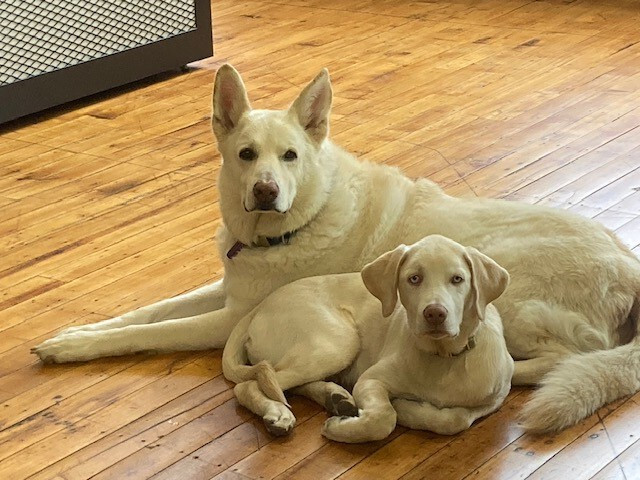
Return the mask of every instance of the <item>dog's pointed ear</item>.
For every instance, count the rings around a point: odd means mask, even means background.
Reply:
[[[382,307],[382,312],[384,317],[388,317],[394,311],[397,301],[398,277],[399,270],[405,258],[409,248],[405,245],[400,245],[395,249],[384,254],[364,267],[361,273],[362,280],[370,293],[380,300]]]
[[[251,109],[244,84],[238,72],[230,64],[224,64],[218,70],[216,74],[213,93],[213,112],[212,121],[214,133],[219,140],[236,127],[242,115]]]
[[[472,247],[467,247],[464,257],[471,273],[471,301],[470,308],[473,314],[477,316],[480,320],[484,320],[486,306],[501,296],[506,289],[509,283],[509,273],[492,259]]]
[[[304,89],[293,103],[289,110],[297,119],[300,124],[312,139],[319,143],[327,137],[329,128],[329,117],[332,101],[332,90],[328,71],[325,67]]]

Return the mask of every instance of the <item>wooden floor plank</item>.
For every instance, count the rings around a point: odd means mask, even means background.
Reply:
[[[266,433],[261,421],[238,405],[220,371],[220,352],[133,356],[74,365],[41,366],[28,349],[65,326],[97,321],[219,279],[222,271],[213,236],[220,220],[216,183],[220,162],[211,130],[211,92],[215,69],[227,61],[239,67],[255,108],[286,108],[304,84],[326,65],[335,87],[331,129],[334,140],[365,159],[396,166],[412,177],[427,176],[453,195],[501,197],[562,208],[593,218],[614,231],[640,257],[640,5],[634,0],[612,2],[501,0],[418,2],[387,0],[343,2],[332,0],[222,0],[212,3],[216,56],[190,65],[185,72],[166,74],[0,127],[0,477],[15,479],[155,478],[162,479],[432,479],[631,479],[639,476],[640,433],[638,395],[611,404],[578,425],[554,436],[523,435],[516,417],[531,391],[514,390],[501,410],[458,436],[446,437],[399,428],[385,442],[348,446],[326,441],[319,433],[326,414],[309,401],[292,397],[298,424],[291,438],[275,439]]]
[[[495,415],[485,419],[475,428],[459,436],[433,455],[426,456],[420,451],[416,454],[422,461],[409,469],[404,469],[402,478],[407,480],[424,478],[453,480],[465,478],[471,470],[480,466],[509,445],[522,435],[522,431],[517,424],[512,424],[505,430],[504,425],[509,422],[507,418],[515,416],[529,395],[524,395],[521,390],[516,390],[516,395],[512,394],[502,409]],[[390,475],[386,478],[398,478]]]
[[[637,439],[633,444],[591,478],[594,480],[613,480],[622,479],[626,480],[638,478],[640,475],[640,443]],[[639,436],[634,434],[636,438]]]
[[[558,478],[589,479],[601,469],[635,442],[636,438],[633,432],[640,432],[640,413],[635,402],[632,398],[611,414],[604,418],[596,425],[588,431],[584,433],[568,446],[535,471],[529,478],[533,480],[539,480],[545,478]],[[589,462],[582,462],[583,458],[590,458]]]
[[[256,480],[261,479],[272,479],[285,471],[326,444],[327,440],[317,434],[320,430],[327,417],[324,413],[318,413],[302,424],[297,426],[297,431],[287,438],[270,443],[229,468],[231,472]],[[225,478],[225,472],[212,478]]]
[[[56,435],[67,438],[68,434],[77,434],[76,424],[92,416],[97,411],[105,411],[105,405],[113,404],[115,400],[126,397],[147,384],[154,382],[152,377],[144,375],[145,366],[141,364],[130,364],[125,361],[117,371],[105,376],[88,375],[84,385],[76,384],[67,386],[56,377],[50,386],[48,398],[42,398],[42,392],[33,392],[38,395],[22,395],[32,402],[38,401],[37,405],[26,409],[23,402],[5,402],[5,409],[14,423],[4,428],[0,433],[0,443],[3,447],[0,456],[3,460],[0,469],[6,475],[22,463],[36,450],[45,452],[51,448],[51,442],[47,438]],[[171,356],[165,357],[164,362],[153,362],[154,366],[151,371],[159,372],[177,363]],[[181,368],[194,360],[182,356],[175,367]],[[35,468],[35,465],[22,467],[28,469]],[[87,395],[75,395],[83,391]]]
[[[325,445],[276,477],[279,480],[303,478],[330,479],[336,478],[341,474],[397,438],[405,429],[397,428],[385,441],[371,442],[366,444],[344,445],[329,443]],[[423,435],[413,432],[406,435],[420,437]]]
[[[183,427],[155,442],[154,447],[160,449],[154,453],[153,461],[149,462],[147,452],[139,451],[114,465],[96,477],[104,479],[119,478],[126,472],[132,470],[138,472],[146,477],[175,478],[183,469],[196,470],[198,475],[206,474],[207,478],[234,464],[233,460],[239,460],[261,448],[267,447],[271,442],[279,443],[269,436],[263,426],[254,421],[246,410],[240,407],[234,398],[221,407],[191,422]],[[291,405],[301,427],[320,409],[311,402],[297,398]],[[249,421],[253,428],[245,432],[245,436],[238,438],[238,427]],[[236,449],[232,443],[235,439],[246,445],[245,449]],[[200,460],[201,454],[214,462],[210,465],[204,465]],[[229,447],[234,452],[233,456],[228,455],[228,450],[224,447]]]
[[[582,438],[586,432],[598,427],[602,419],[624,404],[626,400],[620,400],[601,409],[596,413],[576,425],[554,435],[542,435],[526,434],[510,444],[475,470],[471,470],[469,474],[474,478],[485,479],[505,478],[512,479],[529,478],[536,470],[562,451],[573,451],[572,444],[578,439]],[[594,459],[582,460],[586,463],[591,463]]]
[[[230,399],[232,394],[223,378],[219,375],[180,395],[161,406],[107,435],[87,445],[73,454],[65,457],[38,472],[34,478],[44,480],[57,474],[69,477],[86,477],[98,473],[118,461],[141,449],[147,449],[150,453],[154,448],[154,443],[194,419],[214,409]]]

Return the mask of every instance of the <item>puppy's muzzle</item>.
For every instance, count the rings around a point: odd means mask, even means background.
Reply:
[[[423,315],[430,330],[437,331],[442,330],[443,325],[447,317],[448,313],[447,309],[443,305],[436,303],[428,305],[424,310]]]
[[[257,181],[253,187],[253,193],[256,203],[256,208],[259,210],[267,211],[275,209],[275,203],[279,193],[279,188],[275,181],[270,180],[268,181]]]

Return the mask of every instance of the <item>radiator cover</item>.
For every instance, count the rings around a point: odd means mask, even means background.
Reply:
[[[0,123],[65,102],[184,65],[212,55],[211,26],[209,0],[93,0],[1,0],[0,5]]]

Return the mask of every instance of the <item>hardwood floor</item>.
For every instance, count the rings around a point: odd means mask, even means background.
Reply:
[[[167,75],[0,128],[0,479],[68,479],[210,479],[464,479],[639,479],[640,471],[640,395],[613,403],[574,427],[554,436],[525,436],[514,419],[531,392],[516,388],[500,411],[453,438],[398,428],[387,441],[351,447],[328,442],[319,433],[326,414],[305,399],[291,400],[299,423],[292,437],[277,440],[267,435],[259,421],[238,405],[220,370],[220,351],[123,357],[75,365],[42,366],[28,350],[62,327],[104,319],[212,281],[222,274],[213,239],[219,219],[215,176],[220,162],[210,129],[210,96],[215,68],[231,61],[244,75],[254,107],[284,108],[322,66],[330,68],[335,94],[332,122],[332,138],[362,158],[399,166],[410,176],[428,176],[454,195],[500,197],[555,206],[594,218],[617,232],[623,242],[640,255],[640,3],[630,0],[606,1],[443,0],[438,2],[301,0],[261,1],[213,1],[216,55],[181,74]]]

